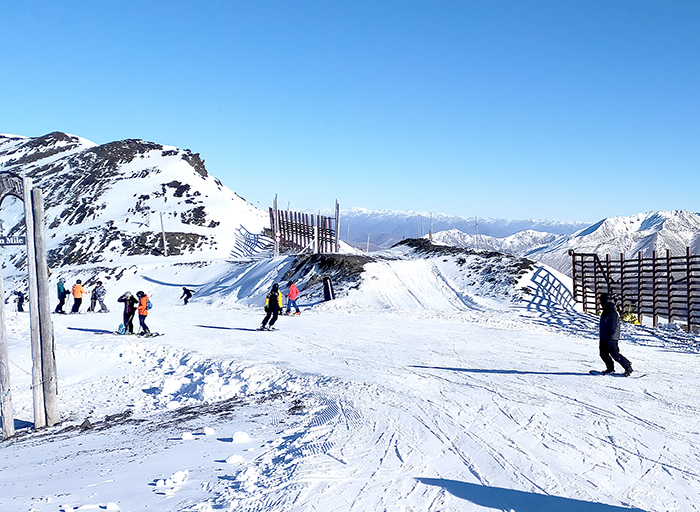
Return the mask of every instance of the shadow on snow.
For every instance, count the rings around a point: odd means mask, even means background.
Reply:
[[[575,512],[647,512],[641,509],[610,505],[554,496],[481,485],[453,480],[432,478],[417,478],[418,482],[428,485],[440,487],[458,498],[466,500],[483,507],[498,510],[516,510],[520,512],[558,512],[562,511]]]
[[[500,374],[523,375],[545,375],[568,376],[578,376],[589,375],[589,372],[555,372],[533,371],[512,370],[498,369],[459,368],[449,367],[424,366],[420,365],[411,365],[410,368],[441,370],[460,372],[487,374]]]

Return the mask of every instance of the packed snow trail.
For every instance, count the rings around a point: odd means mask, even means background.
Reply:
[[[278,332],[253,332],[263,313],[258,309],[218,310],[199,304],[160,307],[149,319],[154,329],[169,331],[167,337],[148,340],[100,333],[105,324],[119,320],[116,314],[55,317],[62,416],[77,427],[88,417],[97,423],[106,415],[133,411],[134,422],[100,432],[74,430],[55,439],[47,451],[48,435],[3,444],[6,456],[0,478],[2,507],[21,505],[15,510],[55,510],[57,501],[67,510],[83,505],[114,503],[122,510],[204,510],[207,506],[225,510],[512,510],[649,511],[696,511],[700,500],[700,458],[696,420],[700,407],[695,362],[698,353],[649,335],[645,330],[626,331],[621,351],[650,376],[639,380],[589,376],[588,370],[599,367],[594,320],[574,313],[513,308],[469,310],[449,316],[410,312],[354,310],[338,301],[294,317],[280,317]],[[31,418],[29,377],[18,374],[12,385],[19,418]],[[31,366],[20,335],[28,327],[15,314],[10,343],[12,359],[25,369]],[[187,482],[162,488],[155,483],[186,470]],[[82,483],[99,466],[105,482],[91,487]],[[233,450],[236,432],[249,436],[245,451]],[[17,488],[17,474],[23,482],[43,482],[29,492]],[[216,413],[216,404],[234,400],[230,414]],[[218,433],[213,437],[201,434],[207,426]]]

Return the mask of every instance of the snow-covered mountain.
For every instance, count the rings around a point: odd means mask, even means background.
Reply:
[[[527,254],[535,248],[548,244],[559,237],[554,234],[531,230],[522,231],[506,237],[501,238],[484,235],[469,235],[457,229],[450,229],[452,230],[442,231],[437,233],[432,236],[433,243],[455,247],[494,251],[520,256]]]
[[[608,218],[572,235],[562,236],[544,246],[534,249],[525,255],[529,258],[543,262],[567,274],[571,274],[571,259],[567,252],[571,249],[579,253],[596,253],[602,256],[608,254],[617,258],[621,252],[626,258],[635,257],[640,251],[644,257],[651,257],[654,251],[661,256],[669,249],[673,255],[684,255],[688,246],[693,254],[697,254],[700,249],[700,214],[683,210],[650,212],[629,216]]]
[[[108,265],[123,256],[163,256],[162,231],[165,231],[168,255],[188,255],[200,258],[228,257],[237,242],[236,230],[241,226],[254,233],[260,233],[267,222],[267,216],[226,187],[217,179],[209,175],[199,154],[143,140],[126,140],[98,145],[79,137],[59,132],[54,132],[41,137],[0,136],[0,171],[31,177],[35,186],[42,189],[45,201],[49,266],[53,268],[86,264]],[[6,235],[22,235],[24,230],[22,203],[12,198],[5,201],[0,212]],[[5,247],[4,252],[17,267],[24,263],[23,248]]]
[[[449,230],[433,234],[434,243],[464,248],[481,249],[503,252],[543,262],[567,275],[571,275],[571,260],[569,249],[579,253],[596,253],[602,256],[609,254],[613,257],[618,257],[622,252],[627,258],[634,257],[641,251],[644,257],[651,257],[654,251],[661,256],[669,249],[673,255],[684,255],[688,246],[693,254],[697,254],[700,249],[700,214],[683,210],[651,212],[630,216],[608,218],[569,235],[558,235],[528,230],[503,238],[468,235],[458,230]]]
[[[369,210],[362,208],[342,208],[341,213],[340,238],[350,244],[365,249],[369,235],[370,250],[387,248],[406,238],[419,238],[429,233],[432,225],[432,233],[456,229],[466,234],[481,235],[500,238],[509,236],[527,230],[532,230],[560,235],[571,234],[588,226],[588,222],[576,222],[537,220],[514,220],[479,218],[468,218],[438,213],[415,212],[411,211]]]

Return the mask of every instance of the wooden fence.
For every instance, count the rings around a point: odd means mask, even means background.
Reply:
[[[276,209],[272,206],[269,210],[270,216],[270,224],[273,238],[278,232],[279,251],[299,251],[308,250],[319,253],[337,252],[338,248],[337,228],[338,222],[338,213],[335,218],[331,217]]]
[[[619,304],[623,312],[634,314],[641,323],[644,315],[652,317],[654,327],[658,324],[659,318],[680,324],[687,330],[696,332],[700,330],[700,255],[691,255],[690,248],[686,248],[686,255],[673,257],[668,249],[663,257],[654,252],[651,258],[642,258],[642,252],[638,253],[637,258],[625,259],[624,254],[620,254],[618,259],[612,260],[609,254],[602,258],[595,254],[581,254],[570,251],[575,300],[583,305],[584,311],[600,313],[599,293],[613,293],[619,297]]]

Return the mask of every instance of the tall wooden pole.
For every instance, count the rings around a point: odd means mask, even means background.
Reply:
[[[2,438],[5,439],[14,435],[14,414],[10,391],[11,389],[10,381],[9,356],[5,326],[4,293],[2,279],[2,266],[0,263],[0,409],[2,413]]]
[[[164,213],[160,212],[160,219],[162,236],[163,248],[164,256],[166,257],[168,256],[168,252],[166,243],[166,239],[163,222],[163,214]]]
[[[32,199],[32,208],[34,215],[34,231],[37,271],[38,295],[35,300],[38,304],[41,346],[44,401],[45,406],[47,426],[51,426],[59,422],[58,405],[58,385],[56,373],[55,344],[54,334],[51,316],[51,308],[49,300],[49,284],[44,219],[44,203],[41,189],[36,188],[31,191]]]
[[[32,204],[32,182],[30,178],[23,178],[23,197],[25,214],[27,257],[27,264],[29,287],[30,327],[32,364],[32,382],[34,417],[34,428],[41,428],[46,426],[46,415],[44,402],[40,331],[39,312],[39,303],[37,299],[39,295],[37,279],[37,269],[34,230],[34,218]]]
[[[273,231],[274,241],[274,255],[275,257],[279,256],[280,250],[280,238],[281,234],[280,232],[278,212],[277,199],[277,195],[275,195],[273,206],[273,224],[271,227]]]

